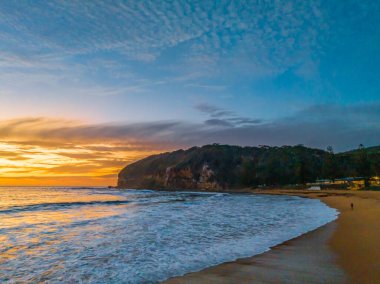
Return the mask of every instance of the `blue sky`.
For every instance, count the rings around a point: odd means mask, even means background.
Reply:
[[[322,148],[331,145],[338,150],[354,149],[360,142],[368,146],[380,144],[380,71],[380,27],[378,17],[380,13],[380,2],[376,1],[104,1],[23,1],[0,1],[0,118],[3,122],[2,139],[14,140],[23,135],[16,126],[27,122],[37,129],[29,140],[39,138],[41,128],[51,130],[59,123],[59,128],[84,126],[95,130],[90,136],[113,141],[154,145],[170,145],[166,148],[186,147],[214,142],[247,145],[267,144],[271,145],[298,144]],[[70,132],[66,138],[78,137]],[[119,127],[129,131],[113,131]],[[38,128],[34,123],[39,118]]]

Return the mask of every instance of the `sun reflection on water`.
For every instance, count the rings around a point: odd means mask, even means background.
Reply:
[[[59,234],[66,227],[87,222],[88,229],[96,232],[98,225],[91,226],[91,221],[102,218],[111,217],[117,215],[129,205],[127,204],[121,204],[117,206],[110,206],[98,204],[91,206],[91,202],[116,201],[124,201],[125,198],[109,194],[97,193],[91,190],[66,190],[61,188],[44,190],[43,188],[13,188],[0,188],[0,214],[2,215],[0,221],[0,264],[21,257],[37,257],[43,254],[54,254],[57,252],[56,245],[60,243],[69,242],[80,234],[74,230],[70,230],[69,233]],[[53,206],[53,209],[35,210],[27,210],[34,206],[49,206]],[[64,205],[69,205],[63,209],[57,210],[54,206],[55,204]],[[83,204],[89,203],[89,206],[68,206],[79,202]],[[1,234],[5,229],[13,234]],[[5,212],[11,212],[16,209],[12,214],[2,214]],[[59,267],[55,265],[55,270]],[[50,268],[46,273],[54,268]]]

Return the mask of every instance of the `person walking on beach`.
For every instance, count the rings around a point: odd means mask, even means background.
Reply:
[[[351,210],[355,209],[354,208],[354,205],[351,201]]]

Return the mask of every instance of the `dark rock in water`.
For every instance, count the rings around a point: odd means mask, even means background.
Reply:
[[[307,148],[302,145],[275,147],[264,146],[256,147],[244,147],[214,144],[201,147],[194,147],[187,150],[181,150],[150,156],[127,166],[118,174],[118,188],[150,189],[187,189],[218,190],[248,187],[255,187],[263,184],[268,185],[303,184],[307,182],[312,182],[319,178],[334,178],[348,176],[352,176],[357,173],[355,159],[359,150],[336,154],[318,149]],[[367,160],[379,164],[380,158],[380,151],[366,148],[374,150],[367,153],[372,157]],[[375,165],[374,170],[379,171],[378,166]]]

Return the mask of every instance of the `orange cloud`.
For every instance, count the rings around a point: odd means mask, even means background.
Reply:
[[[147,143],[142,139],[140,144],[138,136],[126,130],[120,134],[111,125],[111,130],[103,125],[82,125],[78,122],[59,120],[51,120],[43,118],[34,118],[30,119],[20,119],[0,122],[0,185],[9,186],[50,186],[54,185],[61,186],[67,185],[76,186],[100,186],[116,184],[117,174],[122,167],[146,156],[162,151],[165,147],[159,144]]]
[[[0,142],[0,185],[115,185],[117,174],[123,166],[136,160],[146,156],[158,152],[154,150],[145,150],[137,151],[120,149],[112,144],[107,145],[107,150],[96,150],[97,144],[87,144],[77,145],[70,147],[58,148],[52,148],[41,146],[25,144],[21,145],[10,142]]]

